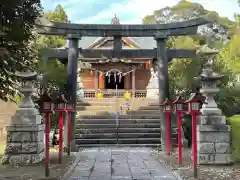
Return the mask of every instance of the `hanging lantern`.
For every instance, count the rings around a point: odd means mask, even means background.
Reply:
[[[110,83],[110,79],[111,75],[112,74],[108,73],[108,83]]]
[[[117,75],[115,71],[114,76],[114,80],[116,84],[117,81]]]
[[[119,74],[119,83],[121,83],[122,74]]]

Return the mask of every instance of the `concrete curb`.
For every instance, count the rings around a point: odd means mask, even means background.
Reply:
[[[159,158],[157,158],[157,161],[163,165],[164,167],[164,168],[168,169],[172,172],[173,176],[177,178],[177,180],[183,180],[178,173],[173,170],[171,170],[171,169],[166,163],[166,162],[159,160]]]
[[[67,171],[62,178],[59,179],[61,180],[67,180],[71,175],[75,169],[77,165],[80,161],[80,156],[75,155],[78,153],[73,153],[73,154],[76,158],[74,162],[72,164],[68,169]]]

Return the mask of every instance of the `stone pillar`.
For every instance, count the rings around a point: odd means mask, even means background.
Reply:
[[[78,47],[78,43],[80,38],[78,35],[74,34],[69,34],[68,37],[69,42],[68,57],[68,63],[67,70],[68,74],[67,83],[67,88],[68,96],[70,96],[73,104],[74,108],[76,107],[76,103],[77,87],[77,80],[78,60],[79,54]],[[72,151],[75,151],[75,142],[74,138],[75,134],[75,126],[76,114],[74,111],[72,114],[71,128],[72,134],[71,143],[71,147]]]
[[[156,47],[157,54],[156,67],[158,83],[158,94],[159,104],[163,104],[163,102],[167,99],[165,98],[169,98],[169,94],[168,77],[168,63],[165,40],[166,40],[168,34],[157,32],[155,39],[157,43],[157,49]],[[163,151],[165,151],[165,143],[166,145],[165,131],[166,127],[165,122],[165,116],[163,112],[163,108],[164,107],[160,106],[160,111],[161,131],[161,146]],[[156,79],[156,77],[152,77],[152,81],[154,81],[155,86],[153,86],[155,89],[156,83],[155,85]]]
[[[136,84],[135,74],[135,70],[133,70],[131,74],[132,74],[132,81],[131,79],[132,85],[131,84],[132,88],[131,86],[132,89],[132,98],[135,98],[136,87],[135,82]]]
[[[214,95],[220,90],[216,87],[217,83],[221,78],[223,76],[213,72],[212,68],[210,63],[207,63],[204,67],[202,74],[200,76],[202,83],[202,87],[200,91],[206,98],[206,104],[202,105],[201,114],[202,114],[199,118],[199,124],[197,127],[197,134],[198,160],[199,164],[228,164],[232,163],[231,154],[230,127],[226,123],[226,117],[222,115],[222,111],[218,107],[214,99]]]
[[[44,158],[44,126],[42,118],[39,114],[38,110],[36,109],[31,97],[36,90],[32,81],[36,78],[37,73],[27,72],[17,73],[17,76],[23,79],[22,87],[18,90],[23,94],[23,99],[21,100],[19,108],[11,119],[10,124],[6,127],[7,133],[7,141],[4,158],[3,159],[3,163],[9,163],[13,165],[26,165],[35,164],[41,162]]]

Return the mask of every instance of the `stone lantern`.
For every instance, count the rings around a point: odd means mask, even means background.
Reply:
[[[23,99],[21,100],[19,108],[11,119],[10,125],[7,128],[7,143],[5,151],[4,159],[4,163],[17,164],[23,164],[25,165],[38,163],[43,160],[44,156],[44,145],[43,141],[44,135],[44,125],[42,124],[41,117],[32,100],[32,95],[36,90],[34,87],[34,83],[37,78],[37,73],[28,71],[26,72],[17,72],[16,76],[22,80],[21,86],[20,86],[19,90],[23,95]]]
[[[218,93],[219,89],[218,90],[217,85],[223,76],[223,75],[217,73],[213,71],[212,64],[212,57],[219,52],[205,47],[205,49],[199,54],[205,58],[209,58],[207,63],[203,67],[202,72],[198,78],[201,82],[201,87],[200,92],[206,97],[205,102],[202,106],[201,110],[201,114],[199,124],[197,128],[198,144],[198,160],[199,164],[229,164],[232,162],[231,158],[231,154],[230,129],[228,125],[226,125],[226,117],[222,115],[222,111],[218,107],[213,97]]]

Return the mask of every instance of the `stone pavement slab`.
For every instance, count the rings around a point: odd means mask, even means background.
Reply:
[[[78,152],[81,159],[72,175],[68,180],[178,180],[171,171],[171,170],[166,168],[166,166],[162,165],[152,153],[152,148],[123,148],[113,147],[111,148],[89,148],[82,151]]]

